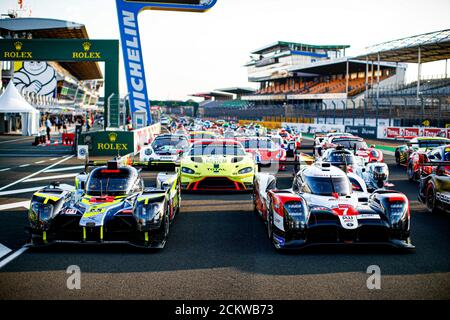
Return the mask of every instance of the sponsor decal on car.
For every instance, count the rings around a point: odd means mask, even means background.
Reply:
[[[353,230],[358,228],[358,221],[357,216],[349,216],[345,215],[343,216],[339,216],[339,219],[343,228],[349,230]]]

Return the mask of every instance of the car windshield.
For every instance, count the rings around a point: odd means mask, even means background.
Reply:
[[[274,142],[270,140],[245,140],[243,144],[245,149],[265,149],[272,150],[276,149],[276,146]]]
[[[210,139],[214,139],[216,137],[215,134],[211,133],[212,134],[204,133],[198,133],[196,134],[190,134],[190,139],[197,140]]]
[[[346,152],[333,152],[328,156],[327,161],[327,162],[336,163],[353,164],[355,163],[355,159],[353,155],[353,154]]]
[[[235,144],[196,144],[191,148],[190,155],[193,156],[208,156],[212,155],[219,156],[243,156],[246,154],[244,150],[241,145]]]
[[[347,178],[343,177],[305,177],[306,183],[312,194],[324,196],[332,196],[334,192],[341,196],[346,196],[351,194],[351,187],[349,182]]]
[[[366,143],[366,142],[358,140],[344,140],[334,139],[333,142],[333,144],[340,145],[342,146],[346,149],[352,150],[356,148],[357,150],[362,149],[367,149],[368,147]]]
[[[187,140],[173,137],[165,137],[163,138],[155,139],[155,140],[152,144],[152,148],[156,151],[162,150],[165,149],[182,149],[188,147],[189,144]]]
[[[448,141],[442,140],[422,140],[424,141],[420,141],[417,143],[413,144],[413,146],[421,148],[433,148],[448,144]]]
[[[94,196],[116,196],[127,195],[131,189],[132,177],[132,173],[129,169],[125,168],[115,170],[103,169],[97,169],[92,172],[89,180],[87,186],[87,195]]]

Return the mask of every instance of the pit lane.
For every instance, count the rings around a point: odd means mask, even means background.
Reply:
[[[391,171],[391,182],[411,200],[412,228],[412,240],[417,249],[415,254],[405,254],[383,248],[339,249],[321,248],[302,252],[298,254],[278,254],[267,239],[265,226],[253,212],[250,194],[187,194],[183,196],[181,213],[172,226],[169,240],[165,250],[157,252],[144,252],[126,247],[73,248],[69,247],[27,251],[0,270],[0,299],[240,299],[450,299],[450,254],[447,246],[450,239],[450,216],[445,214],[429,214],[417,200],[418,184],[407,181],[404,168],[396,167],[392,156],[385,156]],[[20,249],[24,240],[23,228],[26,222],[26,210],[21,208],[0,211],[0,242],[14,250]],[[48,166],[47,162],[39,164],[34,162],[49,161],[50,157],[36,158],[34,154],[19,160],[0,158],[1,168],[15,165],[10,171],[0,172],[0,178],[3,186]],[[81,290],[68,291],[66,268],[71,265],[78,265],[82,270]],[[366,284],[367,278],[366,269],[372,265],[380,266],[382,274],[381,290],[368,290]],[[29,200],[32,192],[0,196],[0,204]],[[47,184],[48,180],[19,183],[12,188],[30,188]],[[280,187],[288,187],[291,181],[290,174],[280,173]],[[70,168],[81,164],[77,159],[70,159],[55,168]],[[310,142],[305,140],[304,149],[308,153],[312,148]],[[63,183],[72,183],[73,178],[58,179]],[[44,172],[36,178],[57,174]],[[149,179],[153,174],[145,172],[144,178]],[[31,166],[19,168],[22,163]],[[69,170],[60,174],[77,172]],[[0,144],[0,150],[7,147]]]

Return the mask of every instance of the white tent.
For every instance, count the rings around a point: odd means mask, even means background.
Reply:
[[[0,113],[21,113],[22,129],[22,135],[29,136],[39,133],[39,122],[40,114],[38,110],[36,109],[23,98],[16,88],[12,81],[10,81],[5,91],[0,97]]]

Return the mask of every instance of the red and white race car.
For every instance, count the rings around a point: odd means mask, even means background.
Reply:
[[[362,197],[361,192],[355,192],[352,188],[352,183],[347,175],[341,170],[328,164],[316,164],[311,166],[303,167],[297,174],[294,180],[292,189],[286,190],[278,190],[275,176],[262,173],[256,175],[253,195],[254,209],[262,218],[266,224],[269,238],[277,249],[299,249],[316,245],[386,245],[403,249],[415,249],[410,240],[410,208],[409,201],[405,195],[399,192],[386,190],[378,190],[366,197]]]
[[[282,162],[286,161],[286,151],[279,145],[273,142],[270,138],[264,137],[244,137],[236,139],[241,142],[244,147],[245,151],[254,155],[257,162],[263,165],[265,164],[269,165],[276,162]],[[287,169],[285,164],[280,164],[278,169],[283,171]]]
[[[384,156],[381,150],[375,149],[375,147],[371,146],[367,148],[363,148],[356,150],[356,151],[355,155],[360,157],[364,159],[366,163],[383,162],[384,162]]]

